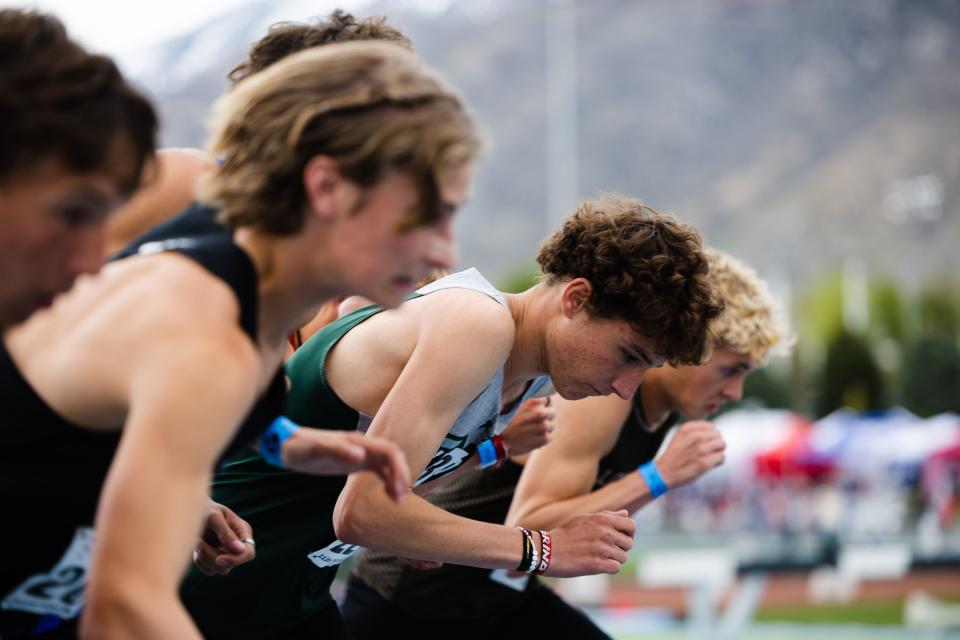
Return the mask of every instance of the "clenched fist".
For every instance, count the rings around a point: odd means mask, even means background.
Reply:
[[[506,451],[509,456],[516,456],[523,455],[543,446],[551,441],[553,436],[555,412],[550,405],[550,397],[544,398],[531,398],[523,403],[501,434]]]
[[[699,420],[688,422],[680,426],[664,453],[656,461],[656,465],[665,483],[672,489],[691,482],[710,470],[720,465],[724,460],[725,442],[712,422]]]
[[[610,511],[574,517],[564,525],[550,532],[552,543],[552,558],[550,566],[545,575],[556,577],[570,577],[603,573],[617,573],[627,557],[627,552],[632,546],[636,527],[625,509],[617,512]]]

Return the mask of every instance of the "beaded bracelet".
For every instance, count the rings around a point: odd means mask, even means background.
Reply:
[[[517,571],[524,571],[530,563],[530,549],[531,545],[529,540],[527,538],[527,534],[519,527],[516,528],[520,530],[520,542],[523,546],[523,553],[520,559],[520,564],[517,565]]]
[[[541,558],[539,566],[535,573],[540,575],[544,574],[549,568],[552,557],[552,552],[551,537],[548,531],[540,531],[541,541]]]
[[[522,571],[525,573],[531,573],[530,565],[537,566],[536,561],[536,549],[533,545],[533,535],[529,530],[522,527],[517,527],[520,531],[520,536],[523,541],[523,556],[520,560],[520,564],[517,567],[517,571]]]
[[[534,573],[539,565],[539,553],[537,547],[534,542],[533,535],[531,531],[525,528],[521,528],[527,537],[530,545],[531,555],[529,564],[523,571],[527,573]]]

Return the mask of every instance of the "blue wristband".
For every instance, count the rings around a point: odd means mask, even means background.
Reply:
[[[284,467],[282,460],[281,451],[282,445],[300,426],[283,416],[279,416],[272,422],[262,435],[259,443],[260,447],[260,453],[263,459],[274,466],[282,468]]]
[[[497,462],[497,453],[492,439],[486,439],[478,445],[477,452],[479,456],[481,468],[487,468],[496,464]]]
[[[653,460],[639,466],[637,470],[646,482],[651,493],[654,498],[660,497],[668,492],[668,488]]]

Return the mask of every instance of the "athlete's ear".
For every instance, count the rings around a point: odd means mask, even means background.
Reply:
[[[344,209],[345,200],[348,196],[347,191],[351,192],[355,189],[352,184],[342,176],[338,163],[327,155],[317,155],[310,159],[305,166],[303,172],[303,184],[308,206],[312,214],[326,220],[331,220],[337,217]]]
[[[587,279],[580,277],[567,282],[562,288],[560,301],[561,307],[561,311],[566,317],[571,317],[585,308],[592,292],[592,285]]]

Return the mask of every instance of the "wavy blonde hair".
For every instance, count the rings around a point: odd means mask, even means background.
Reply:
[[[709,267],[709,278],[720,293],[725,303],[724,311],[710,326],[715,348],[724,348],[737,353],[746,355],[762,366],[771,356],[788,354],[795,340],[777,302],[771,294],[767,285],[752,268],[723,251],[708,247],[706,251]]]
[[[331,44],[296,53],[243,80],[217,102],[212,120],[208,152],[219,160],[217,168],[204,176],[199,186],[199,198],[220,208],[220,220],[233,227],[249,226],[274,235],[295,235],[302,226],[307,205],[302,176],[305,166],[314,156],[323,155],[336,161],[343,176],[365,190],[373,187],[391,170],[411,176],[420,191],[421,203],[403,228],[432,224],[441,217],[437,180],[443,172],[468,164],[479,151],[480,141],[473,122],[456,94],[411,52],[398,45],[379,42],[352,42]]]

